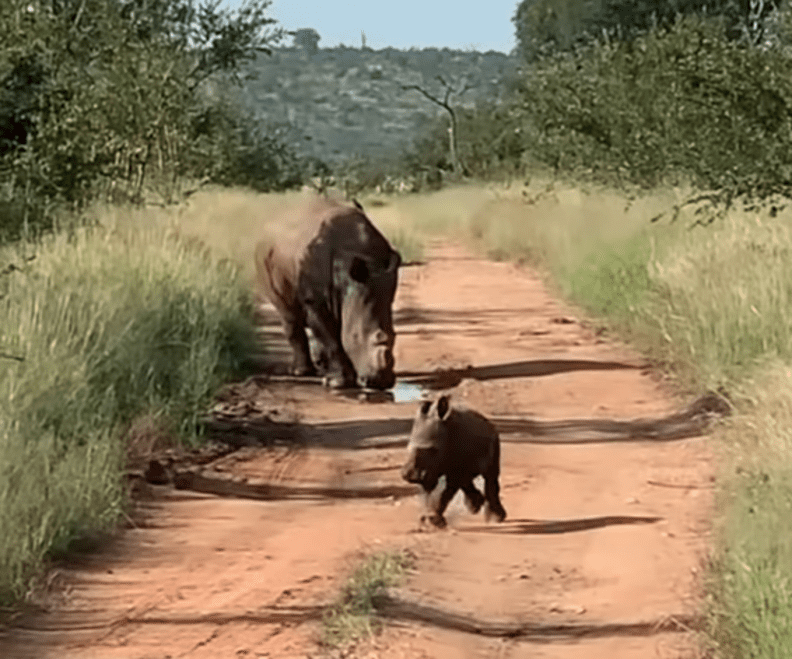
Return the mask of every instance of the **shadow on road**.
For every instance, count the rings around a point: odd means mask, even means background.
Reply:
[[[555,421],[542,421],[522,417],[490,416],[504,443],[573,444],[626,441],[668,441],[700,436],[706,432],[714,419],[729,414],[731,408],[728,402],[718,394],[708,392],[681,411],[660,417],[623,420],[613,419],[574,419]],[[235,446],[270,446],[280,444],[295,444],[344,449],[380,449],[405,447],[413,424],[413,418],[359,419],[315,423],[274,421],[265,416],[249,417],[241,416],[237,418],[210,418],[203,422],[211,437]]]
[[[421,602],[406,601],[400,598],[384,596],[375,603],[380,615],[388,619],[430,625],[434,627],[491,637],[512,638],[537,642],[556,642],[587,638],[600,638],[622,636],[650,636],[663,632],[688,632],[692,629],[701,629],[703,622],[700,617],[687,615],[664,616],[663,618],[641,621],[609,622],[562,622],[556,623],[532,622],[488,621],[463,613],[459,613]]]
[[[615,525],[636,524],[651,524],[662,520],[664,518],[652,516],[631,516],[611,515],[577,519],[548,521],[525,519],[506,520],[505,522],[498,524],[471,526],[460,526],[455,530],[462,532],[505,534],[556,534],[576,532],[602,528]]]
[[[609,361],[568,359],[530,360],[517,362],[443,370],[432,372],[402,372],[397,375],[406,382],[424,387],[431,390],[446,389],[457,386],[463,379],[471,379],[480,381],[524,377],[540,377],[576,371],[638,369],[645,368],[645,365],[640,365]]]

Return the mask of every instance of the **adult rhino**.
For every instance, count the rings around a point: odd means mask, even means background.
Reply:
[[[384,389],[392,387],[395,381],[393,351],[395,336],[392,317],[392,305],[396,289],[400,255],[370,221],[357,201],[350,204],[333,199],[312,195],[310,199],[282,217],[274,226],[276,239],[263,239],[255,248],[255,261],[258,278],[264,292],[281,316],[286,336],[293,350],[292,372],[296,375],[310,375],[320,371],[325,377],[325,383],[333,388],[362,387]],[[312,361],[305,327],[309,327],[320,347],[320,355],[315,365]]]

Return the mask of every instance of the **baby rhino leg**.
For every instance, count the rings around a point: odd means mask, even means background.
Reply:
[[[494,517],[499,522],[503,522],[506,517],[506,512],[500,500],[499,493],[498,472],[485,474],[485,496],[487,504],[485,511],[485,517],[488,522]]]
[[[475,514],[478,513],[484,503],[485,498],[471,480],[461,488],[463,490],[466,500],[466,504],[471,513]]]
[[[430,504],[434,509],[432,513],[421,519],[428,521],[438,528],[445,528],[447,524],[443,514],[449,503],[460,487],[458,483],[454,482],[449,479],[436,504]]]

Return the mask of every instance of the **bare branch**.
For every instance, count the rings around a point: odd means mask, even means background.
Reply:
[[[402,85],[402,90],[415,90],[419,92],[431,101],[443,107],[447,108],[448,105],[447,102],[442,101],[421,87],[417,85]]]

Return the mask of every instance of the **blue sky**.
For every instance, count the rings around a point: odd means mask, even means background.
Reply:
[[[321,36],[320,47],[332,47],[341,43],[356,47],[361,47],[361,31],[365,32],[367,46],[378,50],[388,46],[401,49],[432,47],[457,49],[494,50],[508,53],[514,46],[514,30],[511,20],[519,0],[490,0],[484,3],[467,3],[456,0],[401,0],[396,2],[313,0],[273,0],[269,14],[287,29],[314,28]],[[240,0],[225,0],[228,7],[240,5]]]

